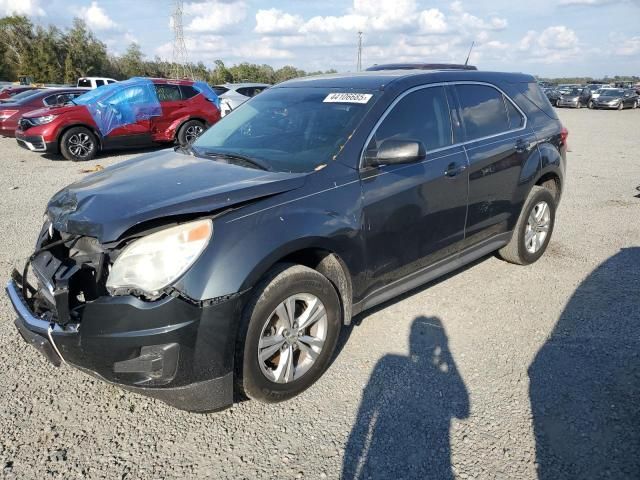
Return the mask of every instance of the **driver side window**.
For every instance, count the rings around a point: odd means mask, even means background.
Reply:
[[[412,140],[421,141],[425,146],[427,151],[445,147],[453,144],[452,128],[445,88],[440,86],[420,89],[408,94],[397,103],[379,126],[366,150],[377,149],[383,141],[391,139],[402,140]]]

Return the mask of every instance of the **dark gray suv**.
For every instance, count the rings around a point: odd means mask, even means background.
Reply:
[[[567,134],[533,76],[452,69],[430,71],[402,69],[314,77],[284,82],[257,95],[213,126],[188,149],[156,152],[107,168],[61,190],[50,200],[36,249],[21,272],[14,271],[7,290],[19,317],[15,323],[22,336],[54,363],[66,362],[105,380],[189,410],[206,411],[230,406],[235,392],[265,402],[285,401],[309,387],[324,373],[334,353],[341,326],[350,323],[354,315],[495,251],[508,262],[526,265],[538,260],[549,244],[564,183]]]

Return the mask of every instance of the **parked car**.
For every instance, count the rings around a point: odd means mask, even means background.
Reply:
[[[555,88],[544,88],[543,91],[550,102],[553,106],[557,106],[558,101],[561,95],[560,91]]]
[[[260,93],[271,86],[269,84],[257,83],[237,83],[235,84],[231,84],[217,85],[213,87],[214,90],[220,99],[222,117],[259,93]]]
[[[185,80],[136,78],[95,89],[64,106],[44,108],[23,115],[15,134],[18,145],[36,152],[60,153],[69,160],[79,161],[92,159],[99,151],[117,148],[133,148],[165,143],[177,142],[182,146],[192,142],[207,128],[219,120],[220,116],[215,93],[204,83]]]
[[[607,89],[602,92],[596,100],[594,100],[593,109],[613,109],[622,110],[626,108],[638,108],[638,96],[633,89]]]
[[[80,77],[77,81],[77,87],[82,88],[87,88],[94,89],[99,87],[118,82],[115,80],[110,78],[102,77]]]
[[[600,89],[599,89],[592,93],[591,98],[588,104],[588,108],[593,109],[594,107],[594,101],[598,99],[604,92],[605,94],[607,90],[615,90],[615,88],[611,87],[604,87]]]
[[[33,91],[27,91],[31,94],[12,102],[0,103],[0,135],[10,137],[14,137],[20,117],[28,112],[44,108],[64,105],[88,91],[88,89],[68,88],[62,89],[40,89]]]
[[[585,95],[583,93],[584,89],[580,88],[573,88],[565,90],[560,90],[560,95],[556,102],[555,106],[560,107],[565,107],[580,108],[584,105],[586,105]]]
[[[231,405],[234,391],[260,401],[275,402],[291,398],[312,385],[329,366],[341,329],[357,314],[494,251],[511,263],[527,265],[539,260],[549,245],[564,184],[567,132],[532,76],[474,71],[431,71],[407,70],[321,76],[284,82],[253,98],[206,131],[189,149],[159,151],[107,168],[61,190],[50,200],[36,249],[23,270],[33,272],[35,283],[15,270],[6,290],[19,317],[15,323],[22,336],[55,364],[65,362],[105,380],[187,410],[208,412]]]
[[[8,98],[0,99],[0,105],[12,104],[23,100],[40,91],[44,88],[35,88],[33,89],[26,90],[16,94]]]
[[[0,100],[4,100],[8,99],[9,100],[17,94],[27,91],[35,90],[37,88],[33,86],[18,86],[10,85],[0,89]]]

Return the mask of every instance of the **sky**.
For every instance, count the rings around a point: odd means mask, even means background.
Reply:
[[[472,41],[477,42],[469,61],[484,70],[520,71],[547,77],[573,76],[640,75],[640,0],[491,0],[487,1],[357,0],[184,0],[183,24],[189,61],[202,61],[210,67],[217,58],[229,65],[245,62],[269,64],[276,68],[289,64],[310,71],[334,69],[343,72],[356,70],[358,30],[363,32],[363,66],[392,62],[448,62],[463,63]],[[149,59],[157,55],[168,60],[172,59],[171,0],[0,0],[0,16],[15,13],[27,15],[37,24],[68,27],[74,17],[82,18],[112,53],[121,54],[131,42],[137,42]]]

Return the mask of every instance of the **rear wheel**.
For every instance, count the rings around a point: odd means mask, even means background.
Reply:
[[[236,384],[240,391],[250,398],[267,403],[272,403],[287,400],[302,392],[314,383],[325,371],[335,350],[342,322],[340,303],[336,290],[326,277],[314,270],[301,265],[284,264],[274,268],[254,290],[254,296],[245,309],[236,352]]]
[[[60,141],[60,149],[63,156],[67,159],[75,162],[80,161],[92,160],[96,155],[98,151],[98,143],[94,134],[87,127],[73,127],[64,133]]]
[[[182,146],[187,146],[193,143],[204,131],[204,124],[197,120],[189,120],[183,124],[178,132],[177,137],[178,143]]]
[[[556,201],[553,194],[546,188],[539,186],[534,186],[524,205],[510,241],[506,246],[499,250],[500,257],[508,262],[521,265],[527,265],[535,262],[543,255],[549,243],[554,228],[556,207]]]

